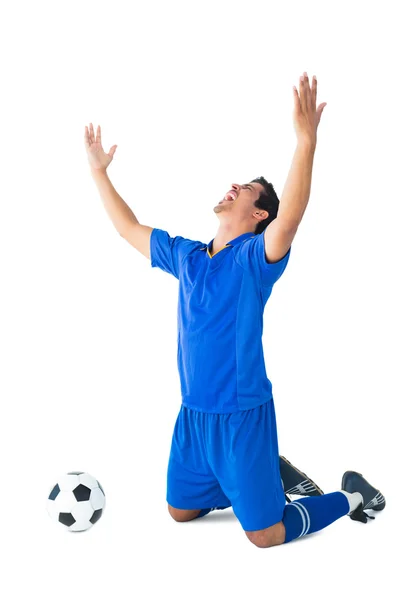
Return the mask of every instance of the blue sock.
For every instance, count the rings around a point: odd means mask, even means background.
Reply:
[[[294,501],[285,506],[284,512],[282,520],[286,530],[285,543],[289,542],[294,539],[321,530],[343,516],[349,514],[349,502],[345,495],[340,492],[333,492],[322,496],[302,498]]]

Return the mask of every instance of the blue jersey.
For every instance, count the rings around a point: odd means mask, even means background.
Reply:
[[[165,230],[154,228],[150,238],[150,258],[152,267],[157,267],[179,279],[178,312],[178,367],[181,385],[182,405],[195,410],[210,413],[230,413],[254,408],[272,399],[272,385],[266,373],[262,342],[264,308],[274,284],[284,272],[290,255],[291,247],[281,260],[275,263],[267,263],[264,246],[264,234],[245,233],[232,240],[212,257],[210,253],[213,239],[208,245],[179,236],[171,238]]]

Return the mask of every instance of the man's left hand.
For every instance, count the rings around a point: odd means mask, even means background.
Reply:
[[[294,100],[294,111],[293,115],[296,134],[299,142],[306,141],[315,144],[317,136],[317,130],[323,110],[327,103],[322,103],[316,109],[317,85],[317,81],[314,75],[311,88],[310,87],[308,76],[306,71],[300,79],[299,87],[300,92],[293,86]]]

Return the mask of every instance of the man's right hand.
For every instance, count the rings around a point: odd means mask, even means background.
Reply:
[[[85,125],[85,133],[84,140],[90,166],[92,170],[106,170],[112,160],[117,147],[117,145],[112,146],[108,154],[104,152],[101,142],[101,128],[98,124],[96,138],[94,134],[93,124],[90,122],[89,129]]]

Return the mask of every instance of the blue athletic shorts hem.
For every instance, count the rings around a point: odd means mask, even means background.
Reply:
[[[285,498],[280,475],[278,442],[273,397],[266,402],[252,409],[230,413],[209,413],[197,411],[181,405],[174,429],[168,466],[167,483],[167,501],[172,507],[183,510],[200,509],[231,506],[244,531],[255,531],[269,527],[281,521],[285,505]]]

